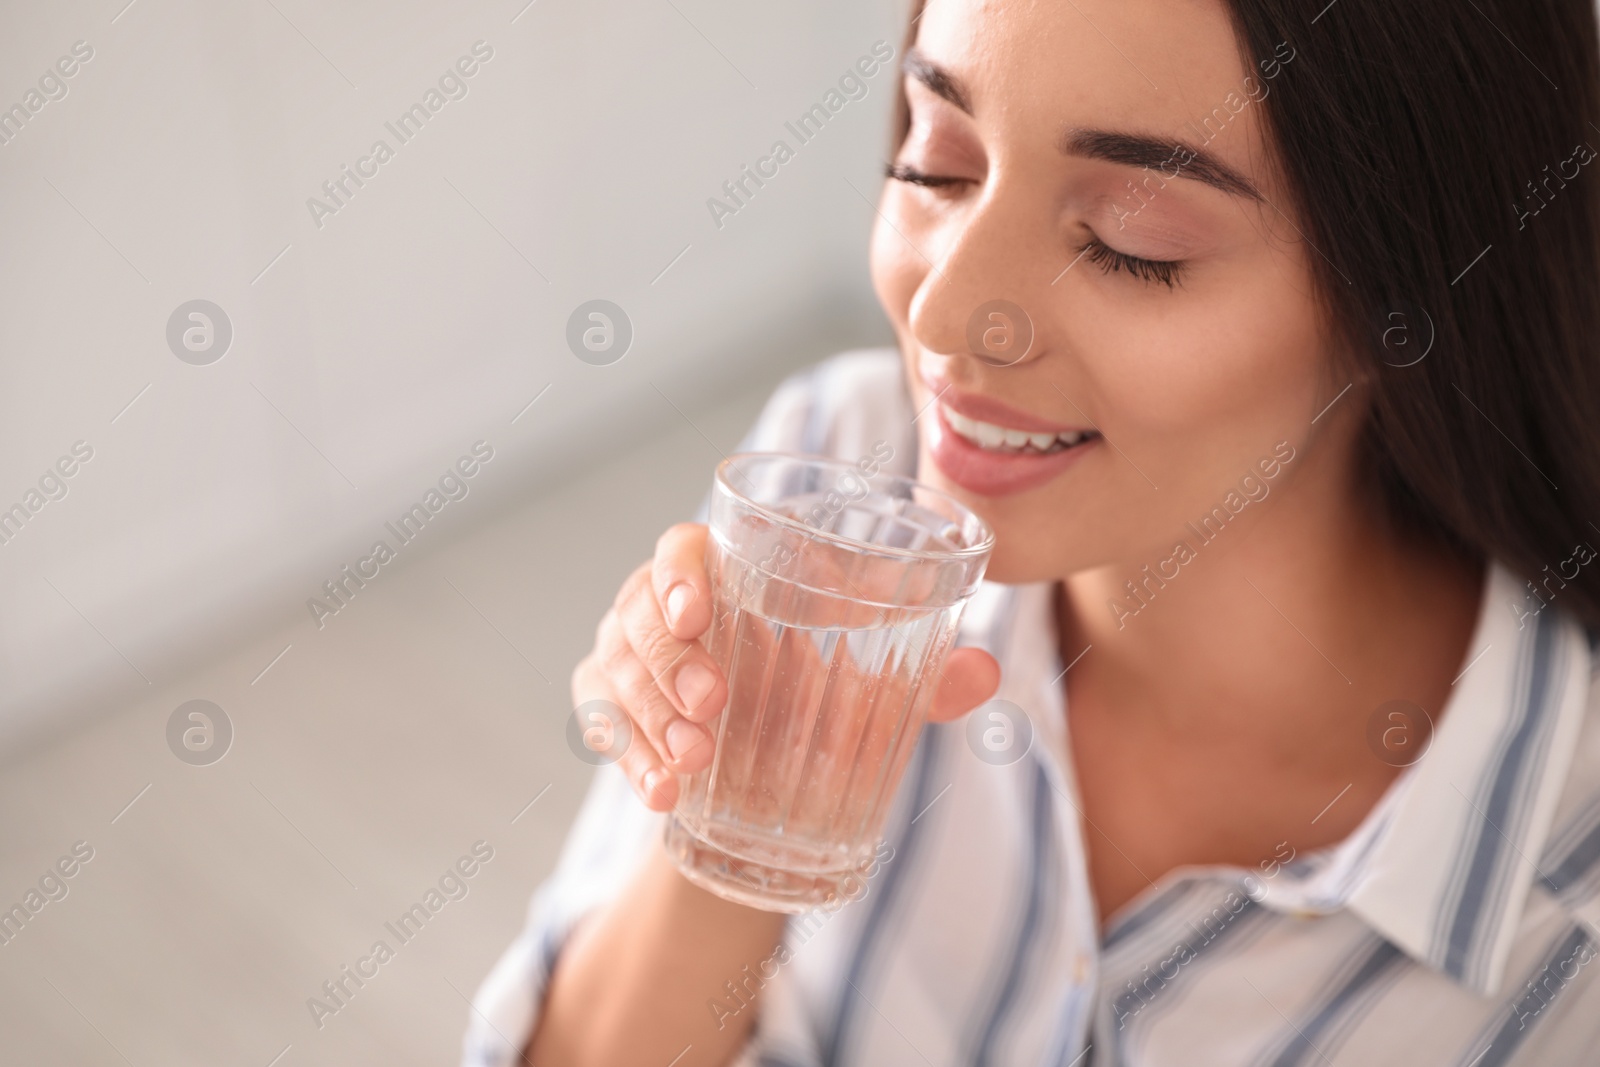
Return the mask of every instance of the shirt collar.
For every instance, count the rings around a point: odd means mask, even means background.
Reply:
[[[1408,955],[1486,996],[1498,989],[1520,922],[1572,758],[1588,695],[1591,648],[1579,622],[1553,605],[1538,609],[1519,579],[1498,563],[1490,565],[1466,667],[1456,680],[1428,749],[1395,783],[1360,828],[1338,847],[1332,864],[1348,866],[1346,906]]]
[[[1466,665],[1457,678],[1424,754],[1400,776],[1349,837],[1262,878],[1259,902],[1277,910],[1320,913],[1347,908],[1406,954],[1482,995],[1492,994],[1500,982],[1536,871],[1532,858],[1541,855],[1570,763],[1588,695],[1591,649],[1583,627],[1554,604],[1541,608],[1509,569],[1490,563]],[[963,616],[963,643],[985,646],[1001,661],[1003,682],[997,696],[1038,711],[1035,742],[1048,769],[1070,780],[1070,768],[1053,766],[1066,750],[1061,677],[1070,666],[1059,659],[1051,582],[1002,587],[985,581]]]

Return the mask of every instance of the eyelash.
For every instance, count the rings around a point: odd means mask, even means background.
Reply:
[[[915,185],[931,188],[944,188],[967,183],[969,179],[932,175],[924,173],[904,164],[890,162],[886,167],[885,173],[888,178]]]
[[[1114,250],[1096,238],[1092,238],[1079,248],[1080,258],[1088,258],[1109,275],[1122,270],[1147,283],[1164,284],[1170,291],[1182,280],[1183,262],[1178,260],[1154,260],[1134,256]],[[968,183],[969,179],[932,175],[917,170],[905,164],[891,162],[886,166],[885,175],[891,179],[931,189],[946,189]]]
[[[1155,260],[1129,255],[1112,249],[1096,238],[1092,238],[1080,248],[1080,256],[1096,263],[1107,275],[1122,270],[1148,283],[1164,284],[1169,290],[1175,288],[1182,278],[1184,263],[1178,260]]]

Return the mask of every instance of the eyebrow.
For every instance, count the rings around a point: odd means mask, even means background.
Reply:
[[[970,116],[973,112],[969,97],[959,79],[928,59],[921,51],[914,46],[907,49],[902,60],[903,73],[921,83],[931,91]]]
[[[1095,129],[1068,129],[1060,138],[1058,146],[1063,153],[1133,167],[1153,169],[1165,178],[1184,177],[1199,181],[1227,193],[1261,202],[1264,198],[1247,179],[1209,153],[1177,139],[1165,140],[1142,135]]]
[[[1209,153],[1177,139],[1167,141],[1149,136],[1106,130],[1073,128],[1064,132],[1057,145],[1062,153],[1126,166],[1153,169],[1165,177],[1184,177],[1204,183],[1231,195],[1262,201],[1263,197],[1247,179]],[[903,73],[970,116],[973,112],[968,92],[960,79],[930,60],[914,46],[905,52],[902,62]]]

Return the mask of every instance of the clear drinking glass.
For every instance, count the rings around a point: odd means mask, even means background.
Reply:
[[[709,768],[680,779],[680,801],[667,822],[666,848],[686,877],[722,897],[768,910],[802,912],[845,898],[874,858],[888,808],[921,729],[964,605],[981,580],[994,540],[986,523],[949,495],[884,471],[870,456],[857,463],[775,452],[732,455],[717,467],[711,500],[707,563],[715,605],[705,644],[729,681],[730,699],[711,724],[716,750]]]

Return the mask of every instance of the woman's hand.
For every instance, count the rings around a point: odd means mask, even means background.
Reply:
[[[669,528],[658,540],[654,557],[631,573],[597,628],[595,648],[578,665],[571,680],[574,705],[601,698],[618,706],[631,720],[634,735],[619,763],[634,789],[651,809],[668,811],[678,800],[677,774],[692,774],[710,764],[713,738],[705,724],[721,711],[728,696],[727,681],[700,640],[712,622],[712,595],[705,563],[707,527],[686,522]],[[999,683],[999,666],[991,655],[977,648],[954,649],[947,660],[930,709],[930,719],[940,722],[959,717],[991,697]]]

